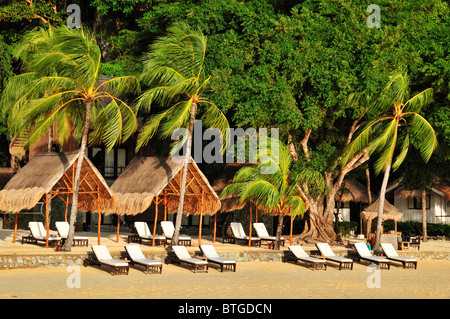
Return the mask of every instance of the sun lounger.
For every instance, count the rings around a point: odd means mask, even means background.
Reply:
[[[317,258],[308,256],[306,252],[304,250],[300,245],[294,245],[288,247],[291,252],[292,252],[293,256],[288,256],[289,261],[290,260],[294,260],[296,262],[300,260],[301,261],[311,264],[313,270],[320,269],[326,270],[327,266],[326,261],[322,259]]]
[[[131,260],[130,264],[136,264],[141,265],[145,267],[145,273],[162,273],[162,264],[160,261],[156,261],[148,259],[145,257],[142,251],[138,245],[128,245],[126,246],[125,247],[126,251]]]
[[[22,239],[22,244],[27,243],[33,243],[37,245],[38,241],[46,242],[47,233],[45,228],[42,222],[35,222],[33,221],[28,223],[28,226],[30,230],[30,234],[27,236],[23,236]],[[57,237],[55,236],[49,235],[48,241],[51,246],[55,246],[61,243],[61,239],[62,241],[61,237]]]
[[[166,239],[171,241],[175,230],[174,225],[172,221],[162,221],[161,224],[162,229],[165,237],[166,237]],[[191,246],[191,237],[190,237],[186,235],[180,235],[178,240],[178,244],[187,246]]]
[[[390,267],[390,262],[388,259],[372,255],[367,246],[365,243],[355,243],[354,246],[357,252],[357,257],[358,261],[363,260],[365,260],[376,264],[382,268],[384,267],[382,266],[386,266],[389,271]]]
[[[260,246],[261,246],[261,238],[252,236],[251,239],[246,235],[244,230],[242,224],[238,222],[230,222],[230,227],[232,231],[233,237],[229,238],[224,238],[224,242],[230,242],[234,243],[237,241],[243,241],[248,243],[249,239],[251,241],[251,245]]]
[[[403,268],[413,268],[417,269],[417,261],[416,259],[402,256],[399,256],[398,254],[392,245],[393,244],[387,243],[381,243],[381,245],[382,249],[386,256],[389,260],[401,262],[403,266]]]
[[[68,222],[64,222],[60,221],[62,222],[55,222],[55,226],[57,230],[59,235],[62,239],[64,241],[68,238],[69,232],[69,228],[70,226]],[[73,241],[73,246],[78,246],[76,245],[84,246],[88,247],[88,237],[84,236],[74,236]]]
[[[352,270],[353,268],[353,260],[349,258],[346,258],[341,256],[337,256],[332,250],[328,243],[317,243],[316,246],[320,252],[322,256],[324,256],[326,260],[327,260],[339,263],[339,270],[343,269],[348,269]]]
[[[269,235],[264,223],[253,223],[253,226],[256,232],[258,237],[262,240],[267,241],[269,241],[273,243],[276,241],[276,237],[275,236],[271,236]],[[280,237],[280,242],[283,247],[284,247],[285,243],[285,239],[282,237]]]
[[[192,267],[194,269],[194,273],[201,272],[208,272],[208,262],[204,260],[194,257],[191,256],[188,252],[185,246],[179,245],[173,245],[172,249],[180,263],[185,263]]]
[[[134,226],[137,232],[137,236],[129,236],[128,238],[128,242],[132,241],[142,243],[143,240],[147,240],[151,242],[153,242],[153,235],[150,230],[147,223],[145,222],[138,221],[134,223]],[[163,244],[165,248],[166,242],[166,237],[157,235],[155,237],[155,241],[156,245],[158,245]]]
[[[124,274],[128,275],[129,270],[129,266],[128,262],[120,260],[113,259],[110,254],[106,246],[104,245],[92,245],[92,249],[94,253],[95,258],[86,259],[84,265],[86,266],[90,264],[94,264],[100,266],[104,265],[112,269],[110,272],[112,275],[120,274]]]
[[[236,261],[220,257],[219,256],[216,251],[213,245],[200,245],[200,248],[202,252],[207,259],[208,262],[211,262],[220,265],[221,271],[222,273],[224,270],[230,270],[235,272],[236,270]]]

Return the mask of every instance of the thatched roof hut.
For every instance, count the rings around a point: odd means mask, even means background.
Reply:
[[[355,202],[368,203],[369,199],[368,195],[367,188],[357,181],[353,179],[345,179],[342,184],[340,188],[336,193],[335,198],[336,201],[345,202]],[[373,194],[371,198],[376,198]]]
[[[141,213],[148,209],[156,197],[164,198],[165,207],[169,213],[176,213],[178,208],[179,200],[179,193],[181,185],[183,162],[176,162],[168,157],[144,157],[136,156],[128,165],[111,187],[112,191],[116,194],[118,201],[117,207],[110,209],[107,213],[123,215],[123,214],[134,215]],[[215,214],[220,208],[220,200],[212,188],[204,174],[200,170],[192,158],[188,168],[187,183],[183,213],[192,215],[201,213],[210,215]]]
[[[400,210],[391,204],[386,200],[384,201],[383,214],[383,220],[392,220],[397,221],[401,219],[403,215]],[[360,213],[360,217],[364,220],[372,220],[378,217],[378,211],[380,202],[379,197],[375,202],[366,208]]]
[[[435,178],[433,181],[431,191],[436,191],[442,192],[442,195],[446,201],[450,201],[450,185],[448,181],[440,179],[441,178]],[[406,190],[406,188],[402,185],[396,189],[394,193],[394,197],[399,198],[406,198],[410,197],[421,198],[422,194],[422,191],[418,190]],[[428,195],[432,192],[426,192],[427,196]]]
[[[241,163],[231,163],[226,165],[219,176],[217,177],[212,186],[213,190],[216,192],[220,199],[221,205],[220,212],[230,212],[244,208],[247,203],[247,201],[240,202],[240,196],[236,194],[230,194],[222,196],[220,195],[225,187],[233,183],[234,176],[240,169],[249,164]]]
[[[73,186],[73,178],[75,173],[76,165],[79,153],[77,151],[66,153],[56,153],[52,152],[40,153],[33,158],[12,177],[0,193],[0,210],[8,212],[18,213],[22,210],[32,209],[41,199],[45,194],[58,195],[65,195],[72,194]],[[111,191],[104,179],[89,159],[85,156],[83,160],[81,174],[78,204],[78,210],[86,212],[102,212],[113,207],[117,204],[117,199]]]

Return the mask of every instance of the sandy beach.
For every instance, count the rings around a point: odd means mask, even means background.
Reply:
[[[211,267],[208,273],[194,273],[186,267],[173,264],[163,266],[163,274],[145,274],[139,269],[131,268],[129,274],[113,276],[108,273],[106,268],[94,266],[60,267],[45,267],[29,269],[0,270],[0,299],[68,298],[113,298],[188,299],[210,298],[219,299],[279,299],[308,299],[313,298],[336,299],[364,299],[368,298],[387,299],[405,299],[450,298],[450,260],[423,260],[418,262],[418,269],[404,269],[398,264],[387,270],[380,270],[380,287],[368,288],[368,282],[374,283],[369,277],[373,274],[366,265],[355,262],[353,270],[339,270],[330,265],[326,271],[320,270],[314,271],[300,264],[276,262],[238,262],[236,273],[230,272],[221,273],[217,268]],[[79,289],[74,278],[77,270],[79,275]]]

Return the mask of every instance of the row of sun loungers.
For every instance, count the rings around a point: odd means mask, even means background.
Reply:
[[[128,275],[129,269],[129,264],[144,267],[144,273],[162,273],[162,262],[153,260],[147,259],[138,245],[129,245],[125,246],[126,253],[130,260],[124,259],[113,259],[105,245],[93,245],[92,249],[95,256],[84,261],[85,266],[91,265],[104,266],[109,267],[111,275],[124,274]],[[225,270],[236,271],[236,261],[219,257],[217,253],[212,245],[203,245],[199,246],[204,256],[191,256],[184,245],[173,245],[172,249],[175,256],[171,261],[174,262],[186,264],[194,270],[194,273],[201,272],[208,272],[209,264],[211,262],[219,265],[222,273]]]
[[[232,232],[232,236],[224,236],[223,241],[228,243],[232,243],[241,242],[246,243],[250,242],[252,246],[261,246],[261,241],[265,241],[272,245],[276,241],[276,237],[269,235],[264,223],[253,223],[253,228],[255,229],[257,236],[252,236],[251,238],[247,236],[241,223],[237,222],[231,222],[230,227]],[[286,245],[285,244],[285,238],[281,236],[280,241],[282,246]]]
[[[47,232],[42,222],[32,222],[34,221],[28,223],[28,227],[30,231],[30,235],[22,237],[22,243],[31,243],[46,242]],[[69,222],[56,222],[55,224],[58,234],[58,236],[49,235],[48,239],[51,246],[55,246],[64,242],[68,238],[69,232]],[[80,245],[84,246],[88,246],[88,237],[82,236],[74,236],[73,241],[74,246]]]
[[[289,249],[293,256],[287,256],[286,261],[301,261],[312,266],[312,270],[321,269],[326,270],[327,266],[326,261],[330,261],[339,263],[339,270],[346,269],[353,270],[353,261],[352,259],[336,255],[327,243],[318,243],[316,245],[321,255],[313,256],[309,256],[300,245],[289,246]],[[373,256],[365,243],[355,243],[354,246],[357,253],[357,260],[359,261],[363,260],[377,265],[381,268],[385,268],[390,269],[391,262],[393,261],[402,263],[403,268],[413,268],[417,269],[417,260],[409,257],[399,256],[391,243],[382,243],[381,246],[386,258],[378,256]]]
[[[222,272],[226,270],[236,271],[236,261],[219,257],[212,245],[199,245],[204,257],[190,256],[184,245],[191,245],[191,238],[187,236],[180,236],[180,245],[171,247],[175,256],[173,261],[191,266],[195,272],[208,272],[208,262],[218,264]],[[300,261],[309,265],[314,269],[327,269],[327,261],[339,263],[339,270],[346,269],[353,270],[353,259],[337,256],[327,243],[318,243],[316,246],[321,255],[309,256],[300,245],[289,246],[289,251],[293,254],[286,257],[287,261]],[[404,268],[417,268],[417,259],[399,256],[392,244],[382,243],[381,246],[386,258],[378,256],[373,256],[365,243],[354,243],[357,254],[357,261],[367,261],[389,270],[392,261],[401,263]],[[118,260],[114,260],[110,255],[105,246],[101,245],[92,246],[96,259],[90,260],[91,263],[110,266],[113,274],[128,273],[128,263]],[[162,269],[161,262],[149,260],[143,254],[138,245],[129,245],[125,247],[132,264],[144,266],[146,273],[161,273]],[[29,222],[30,235],[22,237],[22,243],[36,243],[40,241],[46,241],[46,230],[41,222]],[[49,236],[49,243],[54,245],[68,239],[69,224],[65,222],[56,222],[56,226],[59,236]],[[254,223],[258,236],[250,239],[260,246],[261,240],[275,241],[275,237],[269,236],[263,223]],[[153,236],[146,222],[135,222],[135,226],[139,240],[153,240]],[[156,236],[155,240],[165,245],[167,241],[172,239],[174,228],[172,222],[160,222],[165,236]],[[245,233],[241,223],[231,223],[231,229],[236,240],[243,240],[248,242],[250,238]],[[88,237],[80,236],[74,236],[74,245],[80,244],[88,247]],[[282,243],[284,244],[284,237]]]

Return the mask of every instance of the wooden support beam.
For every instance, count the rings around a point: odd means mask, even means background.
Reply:
[[[158,206],[159,200],[158,202],[158,197],[157,195],[154,199],[155,207],[155,215],[154,220],[153,233],[152,246],[155,246],[156,232],[157,221],[158,213]]]

